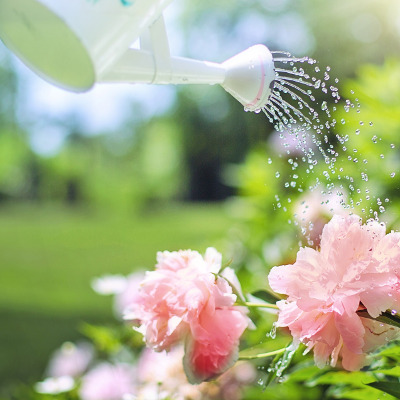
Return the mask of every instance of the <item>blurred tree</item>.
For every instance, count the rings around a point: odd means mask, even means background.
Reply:
[[[4,127],[15,127],[17,102],[18,76],[12,66],[10,54],[4,49],[0,41],[0,114],[0,129]]]
[[[31,176],[30,188],[32,197],[63,198],[70,202],[91,201],[100,197],[110,202],[112,196],[127,196],[126,202],[130,204],[141,198],[187,198],[193,200],[220,200],[233,193],[233,189],[226,186],[221,178],[225,165],[243,161],[248,151],[268,139],[274,129],[264,116],[243,112],[243,107],[220,87],[195,86],[189,87],[182,86],[178,90],[175,107],[165,115],[165,120],[154,125],[143,107],[131,106],[137,122],[127,115],[126,126],[111,132],[101,132],[109,137],[83,139],[86,135],[83,122],[73,115],[64,120],[42,121],[43,129],[51,125],[60,127],[70,133],[78,130],[83,142],[67,140],[58,160],[57,156],[45,159],[35,156],[21,168],[26,171],[25,177]],[[177,43],[171,43],[171,48],[179,47],[178,53],[194,58],[220,62],[256,43],[264,43],[273,50],[287,50],[298,56],[314,56],[320,64],[332,66],[332,79],[337,76],[341,80],[354,75],[357,66],[367,61],[380,63],[386,54],[400,53],[399,7],[389,0],[378,3],[371,0],[338,1],[329,7],[317,1],[295,0],[257,0],[233,2],[222,0],[216,3],[208,0],[197,3],[176,0],[171,7],[175,6],[172,29]],[[0,124],[15,124],[17,104],[25,93],[18,94],[18,77],[10,61],[9,52],[2,47],[0,63]],[[102,184],[114,188],[108,196],[101,188]],[[32,127],[27,124],[28,135],[34,135]],[[171,185],[167,189],[163,184],[167,182]]]

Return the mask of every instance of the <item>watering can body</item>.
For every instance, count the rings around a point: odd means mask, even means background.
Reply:
[[[0,0],[0,35],[5,44],[14,52],[33,70],[53,83],[66,89],[76,91],[85,91],[93,86],[127,50],[132,43],[150,26],[159,18],[163,10],[173,0],[30,0]]]
[[[260,110],[266,103],[271,92],[270,87],[275,77],[273,60],[270,52],[265,45],[255,45],[222,63],[218,63],[171,56],[162,13],[173,0],[0,0],[0,39],[30,68],[47,81],[70,91],[81,92],[88,90],[97,82],[112,82],[174,84],[219,84],[250,111]],[[131,48],[132,43],[140,38],[140,48]]]

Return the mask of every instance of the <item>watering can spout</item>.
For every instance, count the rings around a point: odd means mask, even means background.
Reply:
[[[265,45],[255,45],[234,56],[223,63],[216,63],[179,57],[172,57],[156,58],[152,52],[136,49],[129,49],[121,59],[114,65],[112,69],[99,78],[99,82],[121,82],[161,84],[219,84],[245,107],[246,111],[257,111],[266,105],[271,91],[271,85],[275,78],[273,59],[271,53]]]

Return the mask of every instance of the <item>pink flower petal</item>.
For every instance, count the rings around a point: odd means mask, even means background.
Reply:
[[[363,367],[368,364],[367,358],[366,354],[362,353],[361,354],[357,354],[353,352],[345,345],[343,345],[342,350],[342,364],[343,368],[349,371],[355,371],[359,370]]]
[[[331,365],[335,365],[338,359],[342,356],[342,365],[345,369],[354,370],[362,367],[368,361],[365,352],[371,351],[377,343],[383,343],[378,337],[392,338],[398,334],[388,330],[388,334],[376,331],[367,320],[360,318],[357,312],[361,302],[371,316],[376,317],[387,309],[400,310],[400,233],[385,234],[385,225],[372,220],[363,225],[360,218],[356,216],[336,216],[324,227],[321,237],[321,247],[320,252],[310,248],[299,249],[296,262],[292,265],[285,265],[273,268],[268,276],[271,289],[288,296],[286,301],[278,302],[279,310],[277,325],[289,327],[295,341],[303,342],[309,349],[313,348],[316,364],[322,367],[331,357]]]
[[[392,288],[389,286],[382,286],[366,291],[360,295],[360,299],[362,303],[366,308],[369,314],[374,318],[378,317],[381,313],[396,306],[396,298],[392,295],[394,295]]]
[[[392,326],[380,323],[381,322],[368,319],[363,319],[363,323],[366,329],[365,334],[365,343],[363,351],[370,352],[375,350],[392,340],[400,339],[400,328],[396,328]]]
[[[240,311],[233,309],[220,309],[211,314],[202,315],[198,323],[193,322],[192,330],[192,334],[188,335],[185,346],[184,368],[188,378],[191,383],[197,383],[214,378],[233,365],[237,358],[239,341],[240,337],[247,326],[247,318]]]
[[[343,315],[335,314],[335,324],[343,340],[344,345],[346,345],[348,349],[351,349],[352,353],[358,354],[362,354],[362,349],[364,345],[364,336],[365,330],[360,318],[355,312],[351,313],[352,314],[344,313]]]

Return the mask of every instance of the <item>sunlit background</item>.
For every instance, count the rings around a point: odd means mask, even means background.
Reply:
[[[137,268],[153,268],[157,250],[188,248],[203,250],[210,245],[217,247],[240,268],[250,287],[266,283],[266,269],[297,251],[298,238],[285,240],[299,229],[288,223],[288,215],[276,214],[276,195],[285,197],[285,190],[268,170],[268,157],[279,154],[272,126],[263,114],[246,113],[241,105],[219,86],[193,86],[99,85],[86,94],[72,94],[52,86],[32,73],[0,43],[0,380],[5,394],[9,387],[18,382],[30,383],[40,379],[50,353],[64,341],[79,338],[83,321],[97,323],[109,321],[113,316],[109,301],[94,294],[90,286],[91,279],[106,273],[128,273]],[[323,67],[329,65],[340,89],[357,89],[381,136],[393,137],[393,144],[400,144],[400,3],[390,0],[340,0],[330,3],[313,0],[227,0],[194,2],[187,0],[176,0],[166,11],[166,22],[172,54],[203,60],[221,62],[255,43],[263,43],[273,50],[286,50],[297,56],[311,56]],[[398,177],[387,184],[392,210],[388,218],[393,225],[397,224]],[[391,159],[394,170],[399,166],[398,149]]]

